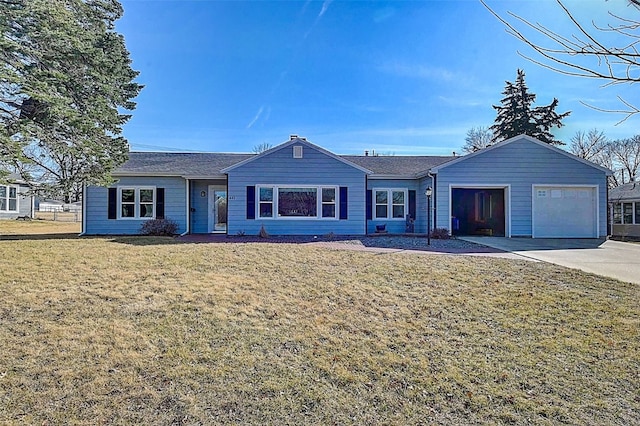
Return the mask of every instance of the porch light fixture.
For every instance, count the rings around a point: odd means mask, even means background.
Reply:
[[[430,241],[431,221],[431,199],[433,192],[431,186],[430,186],[425,189],[425,194],[427,198],[427,243],[430,247],[431,243]]]

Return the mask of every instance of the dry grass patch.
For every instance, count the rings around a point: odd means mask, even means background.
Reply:
[[[416,424],[420,423],[609,424],[640,424],[640,292],[638,286],[549,265],[486,258],[418,255],[373,254],[282,244],[180,244],[171,238],[139,238],[0,241],[0,344],[0,423],[17,424],[174,424]]]
[[[77,222],[55,222],[43,220],[30,220],[26,221],[20,220],[0,220],[0,238],[14,238],[17,236],[31,236],[35,237],[39,236],[55,234],[73,234],[78,235],[81,231],[81,223]]]

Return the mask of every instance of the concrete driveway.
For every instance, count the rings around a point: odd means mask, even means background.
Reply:
[[[461,237],[461,239],[512,253],[527,258],[548,262],[567,267],[574,268],[623,281],[640,284],[640,244],[629,243],[602,239],[548,239],[485,237]]]

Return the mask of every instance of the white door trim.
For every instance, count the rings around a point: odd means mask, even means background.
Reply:
[[[215,227],[215,191],[222,191],[226,192],[227,190],[226,186],[220,185],[208,185],[208,191],[207,193],[208,197],[207,204],[208,208],[207,219],[208,223],[207,228],[207,233],[226,233],[227,231],[226,227],[223,229],[216,230]]]
[[[451,233],[452,232],[451,228],[452,206],[452,189],[503,189],[505,198],[505,237],[510,238],[511,236],[511,184],[480,184],[476,183],[470,184],[462,184],[458,183],[452,184],[450,182],[448,196],[449,200],[448,205],[448,223],[447,227]]]

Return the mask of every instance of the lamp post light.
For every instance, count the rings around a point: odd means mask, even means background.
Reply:
[[[430,247],[431,243],[430,240],[431,240],[430,236],[431,226],[431,199],[433,192],[431,186],[430,186],[425,189],[425,194],[427,198],[427,243]]]

